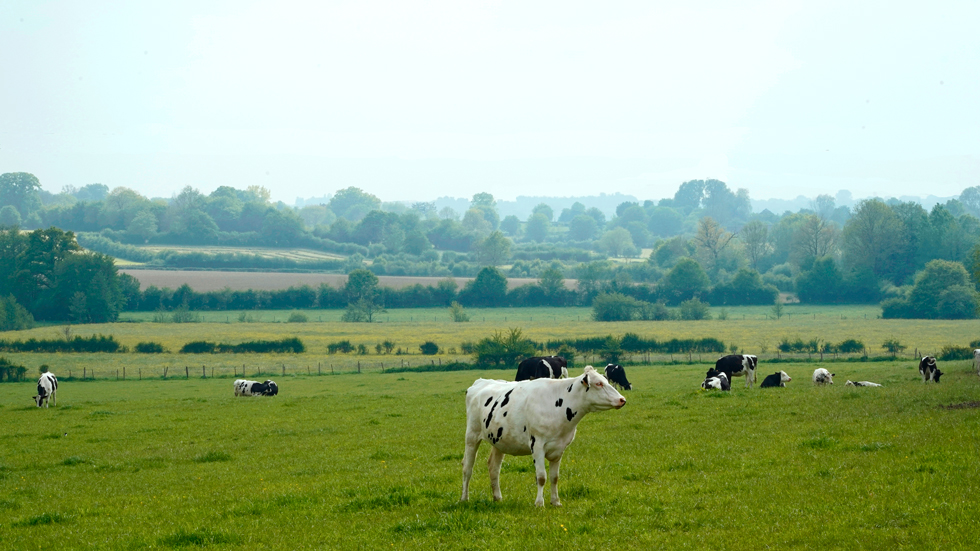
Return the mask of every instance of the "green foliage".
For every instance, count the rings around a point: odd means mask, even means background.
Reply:
[[[679,307],[681,320],[707,320],[711,319],[710,310],[708,305],[695,298],[682,302]]]
[[[124,352],[125,348],[112,335],[106,336],[100,334],[85,338],[77,335],[71,339],[42,339],[30,338],[25,341],[17,340],[9,341],[0,339],[0,350],[12,352],[80,352],[95,353],[102,352],[107,353]]]
[[[507,333],[496,332],[490,337],[484,338],[477,342],[473,349],[475,363],[482,365],[502,365],[515,366],[521,359],[533,356],[536,352],[535,343],[524,336],[521,328],[511,328]]]
[[[905,350],[907,347],[899,342],[897,339],[887,339],[882,343],[882,348],[890,353],[890,354],[895,355]]]
[[[592,312],[592,318],[596,321],[628,321],[637,318],[641,306],[641,302],[634,298],[620,293],[604,293],[597,296],[593,299]]]
[[[708,276],[699,264],[693,258],[681,258],[662,280],[660,287],[660,292],[668,304],[676,305],[686,300],[701,296],[708,291],[710,284]]]
[[[936,358],[942,361],[967,360],[972,360],[974,357],[973,349],[971,348],[953,345],[947,345],[942,348]]]
[[[0,357],[0,381],[5,381],[10,382],[15,381],[19,381],[23,378],[27,371],[26,366],[15,364],[3,357]]]
[[[453,301],[450,305],[448,310],[450,319],[455,323],[467,322],[470,321],[470,317],[465,311],[463,307],[457,301]]]
[[[12,294],[6,297],[0,296],[0,331],[10,331],[28,329],[34,327],[34,318],[25,308],[18,303]]]
[[[290,314],[290,315],[287,321],[289,323],[306,323],[310,320],[306,314],[299,312],[294,312]]]
[[[420,350],[423,355],[435,355],[439,353],[439,348],[437,344],[431,341],[427,341],[420,345]]]
[[[887,318],[963,319],[972,319],[977,317],[980,298],[970,283],[970,276],[961,263],[936,259],[927,263],[924,269],[916,275],[914,285],[907,298],[895,297],[882,302],[882,317]]]
[[[301,353],[306,350],[305,346],[299,338],[293,337],[274,341],[264,340],[250,341],[237,344],[216,343],[205,341],[195,341],[187,343],[180,349],[180,353],[191,353],[195,354],[210,353]]]
[[[865,351],[865,346],[863,342],[853,339],[846,339],[835,346],[836,351],[843,353],[857,353]]]
[[[459,301],[463,304],[469,306],[489,306],[506,304],[507,281],[505,277],[498,269],[489,266],[480,270],[475,279],[465,285],[459,296]]]
[[[328,353],[333,354],[339,353],[343,353],[347,354],[352,352],[354,349],[350,341],[345,339],[345,340],[340,341],[328,344]]]
[[[154,342],[140,342],[134,347],[134,351],[138,353],[163,353],[164,351],[162,344]]]

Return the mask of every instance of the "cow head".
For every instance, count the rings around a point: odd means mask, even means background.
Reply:
[[[933,380],[935,383],[939,383],[940,379],[940,377],[943,373],[937,367],[933,376]]]
[[[780,376],[780,380],[784,383],[792,381],[792,378],[787,374],[783,371],[780,371],[776,373]]]
[[[585,388],[584,397],[586,407],[591,411],[607,410],[612,408],[619,409],[625,405],[626,399],[611,385],[607,379],[600,374],[591,366],[586,366],[583,373],[578,379],[578,383]]]
[[[712,367],[710,367],[706,374],[706,378],[712,378],[717,377],[719,373],[723,373]]]
[[[758,362],[757,356],[753,355],[743,355],[743,365],[746,369],[751,370],[755,370]]]
[[[41,407],[44,396],[38,395],[34,395],[33,398],[35,402],[37,407]]]
[[[266,380],[263,384],[267,386],[267,391],[266,389],[265,395],[269,396],[273,396],[278,394],[278,386],[274,381],[270,380]]]

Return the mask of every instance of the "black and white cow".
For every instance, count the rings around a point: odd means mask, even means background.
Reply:
[[[973,351],[974,357],[974,367],[979,377],[980,375],[980,349],[976,349]]]
[[[515,381],[531,380],[539,378],[551,378],[556,379],[568,377],[567,366],[567,362],[563,357],[557,356],[549,356],[545,357],[534,357],[528,358],[520,362]]]
[[[941,375],[943,374],[939,369],[937,365],[935,357],[925,356],[920,360],[919,371],[923,378],[924,383],[930,380],[934,381],[935,383],[939,383]]]
[[[826,368],[816,368],[813,374],[813,383],[819,385],[834,384],[832,377],[836,375],[830,372]]]
[[[849,380],[845,384],[845,386],[866,387],[880,387],[883,385],[868,381],[863,381],[853,382]]]
[[[715,370],[710,370],[716,373],[714,376],[707,376],[701,385],[701,388],[706,390],[715,389],[726,391],[730,391],[730,382],[727,376],[724,372],[719,372]]]
[[[42,402],[47,409],[49,400],[56,406],[56,395],[58,384],[57,380],[54,374],[49,372],[45,372],[40,377],[37,384],[37,394],[32,398],[35,400],[37,407],[42,407]]]
[[[274,396],[278,394],[278,386],[273,380],[267,380],[262,383],[255,381],[241,379],[234,381],[235,396]]]
[[[746,379],[746,387],[751,388],[755,381],[755,373],[758,361],[757,356],[753,355],[727,355],[717,360],[714,369],[720,372],[724,372],[731,382],[735,376],[744,376]]]
[[[760,388],[785,387],[785,383],[789,382],[793,379],[783,371],[779,371],[765,377],[760,386]]]
[[[468,501],[469,483],[478,448],[484,440],[491,445],[488,463],[492,494],[495,501],[502,500],[499,482],[499,475],[504,455],[532,455],[537,483],[536,506],[544,506],[543,491],[547,479],[551,481],[551,504],[561,506],[557,487],[560,463],[564,450],[574,439],[578,423],[590,412],[622,408],[627,400],[591,366],[586,366],[582,375],[568,380],[538,379],[531,381],[510,382],[497,380],[477,379],[466,393],[466,424],[465,447],[462,463],[463,477],[461,501]],[[545,459],[550,464],[546,472]]]
[[[615,385],[622,390],[632,391],[632,386],[625,375],[625,371],[623,367],[617,364],[608,364],[604,369],[604,375],[610,383]]]

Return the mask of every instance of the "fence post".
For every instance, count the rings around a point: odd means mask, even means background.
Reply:
[[[123,370],[123,380],[127,379],[126,378],[126,368],[124,365]]]
[[[206,369],[206,368],[203,364],[202,366],[202,378],[207,378]]]
[[[357,372],[360,373],[361,373],[361,365],[359,360],[358,359],[357,366]]]
[[[138,368],[139,380],[141,380],[141,368]]]
[[[211,378],[215,377],[214,376],[214,369],[212,366],[211,371]]]
[[[116,372],[117,370],[116,376],[118,381],[119,379],[119,371],[117,368]]]
[[[285,363],[281,364],[282,370],[282,376],[286,375],[285,374],[285,368],[284,364]]]
[[[332,364],[330,366],[332,376],[334,373],[334,369]]]
[[[71,379],[72,377],[72,373],[70,369],[69,372],[69,377],[67,378]]]
[[[83,381],[86,377],[87,379],[87,367],[83,367]]]
[[[321,375],[321,364],[322,363],[318,362],[318,376]]]
[[[311,370],[309,365],[308,368],[308,377],[311,373]]]
[[[189,367],[187,366],[185,366],[185,379],[189,379]]]

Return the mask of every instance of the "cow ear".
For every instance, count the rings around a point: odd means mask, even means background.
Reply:
[[[582,382],[583,386],[584,386],[588,389],[590,385],[590,381],[588,373],[583,374]]]

